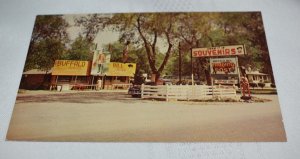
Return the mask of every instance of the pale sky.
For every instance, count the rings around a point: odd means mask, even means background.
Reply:
[[[94,41],[94,43],[97,43],[98,45],[98,50],[100,50],[102,46],[118,41],[119,35],[119,33],[118,32],[114,32],[107,29],[103,30],[105,31],[99,31]],[[67,30],[68,33],[71,41],[75,40],[76,36],[77,38],[79,34],[80,33],[84,30],[83,29],[82,27],[75,26],[74,19],[77,18],[84,16],[82,15],[76,14],[78,15],[64,15],[63,17],[70,25],[70,26]],[[163,40],[159,38],[158,38],[157,42],[157,46],[162,53],[165,53],[167,50],[167,46]]]
[[[94,41],[94,43],[97,43],[98,45],[98,49],[104,45],[118,41],[118,38],[119,36],[117,32],[113,32],[106,29],[107,30],[101,31],[99,32],[96,37]],[[66,20],[70,25],[70,26],[67,30],[68,33],[71,40],[75,40],[76,36],[77,38],[79,34],[80,33],[84,30],[83,29],[82,27],[75,26],[74,19],[77,18],[81,17],[83,15],[64,15],[64,17]]]

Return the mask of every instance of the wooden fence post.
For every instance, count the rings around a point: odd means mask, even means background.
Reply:
[[[168,96],[169,91],[169,89],[168,91],[169,87],[170,86],[166,85],[166,101],[169,101],[168,97],[169,95]]]
[[[143,100],[144,88],[144,84],[142,84],[141,87],[141,97]]]
[[[189,95],[193,93],[191,93],[189,92],[191,88],[190,89],[189,85],[185,85],[187,86],[186,93],[185,91],[186,95],[187,101],[189,101]]]

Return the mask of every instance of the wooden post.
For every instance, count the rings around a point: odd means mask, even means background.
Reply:
[[[143,100],[144,88],[144,84],[142,84],[141,87],[141,97]]]
[[[211,82],[212,86],[211,84],[212,90],[212,98],[214,95],[214,84],[212,76],[211,78]]]
[[[55,85],[56,84],[57,86],[58,78],[59,76],[57,74],[56,79]]]
[[[238,82],[240,82],[240,72],[239,67],[238,58],[239,57],[235,56],[237,65],[238,78]]]
[[[209,65],[210,69],[209,72],[211,83],[212,87],[214,83],[214,80],[211,74],[211,68],[212,70],[211,65],[211,58],[209,58]]]
[[[181,46],[180,41],[179,43],[179,47],[178,45],[179,53],[179,83],[181,83],[182,71],[182,59]]]
[[[169,101],[168,96],[169,91],[167,90],[169,89],[168,85],[164,85],[166,86],[166,101]]]
[[[94,75],[92,75],[92,81],[91,83],[93,86],[94,82]]]
[[[193,85],[192,84],[190,88],[189,85],[186,85],[187,87],[186,91],[187,89],[186,93],[186,97],[188,102],[190,98],[189,99],[189,95],[191,95],[189,92]]]
[[[75,76],[75,85],[77,82],[77,76]]]
[[[191,55],[191,70],[192,68],[191,72],[192,84],[193,86],[194,84],[194,77],[193,73],[194,75],[193,70],[193,59],[192,52],[192,48],[190,49]]]
[[[105,89],[105,85],[106,75],[102,76],[102,89]]]

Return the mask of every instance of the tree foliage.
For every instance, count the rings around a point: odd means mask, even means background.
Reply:
[[[178,37],[183,43],[186,46],[182,47],[187,51],[192,48],[207,47],[221,46],[226,45],[245,44],[246,48],[248,54],[244,56],[239,56],[239,65],[242,66],[251,67],[255,70],[263,71],[272,75],[272,71],[271,66],[269,55],[267,48],[266,40],[263,26],[262,19],[260,12],[247,12],[241,13],[239,12],[225,13],[219,12],[221,13],[192,13],[182,14],[178,28],[179,28]],[[209,66],[206,58],[196,58],[194,66],[194,73],[199,76],[206,75],[206,79],[210,84],[209,70]]]
[[[156,74],[157,79],[163,74],[178,75],[178,43],[181,42],[182,60],[182,75],[187,75],[191,74],[192,69],[197,78],[201,79],[205,78],[208,83],[210,83],[208,58],[194,58],[193,68],[191,68],[190,54],[191,48],[210,47],[226,45],[245,44],[248,55],[238,57],[240,66],[251,67],[252,69],[261,71],[273,75],[261,14],[260,12],[232,12],[228,13],[218,12],[216,13],[140,13],[118,14],[92,14],[79,17],[75,20],[75,25],[82,28],[82,31],[76,39],[69,45],[67,30],[69,26],[65,19],[61,15],[43,16],[37,16],[25,66],[25,70],[36,68],[44,70],[49,70],[53,65],[54,61],[58,59],[83,60],[91,60],[92,56],[91,49],[93,43],[98,33],[105,30],[115,31],[119,33],[119,41],[109,45],[112,53],[112,61],[122,62],[122,52],[127,41],[130,41],[129,50],[129,55],[127,61],[137,63],[137,74],[148,73]],[[166,45],[165,51],[160,50],[161,42]]]
[[[80,35],[74,40],[75,41],[71,44],[71,48],[64,54],[62,58],[68,60],[79,60],[92,61],[93,55],[92,49],[91,48],[93,47],[92,43],[90,43],[87,39]]]
[[[132,63],[136,63],[136,68],[137,66],[135,77],[135,82],[140,81],[142,81],[142,74],[147,73],[145,74],[150,74],[151,72],[150,67],[148,63],[146,52],[144,48],[139,48],[132,45],[129,48],[129,54],[127,62]],[[114,42],[116,43],[109,44],[103,47],[106,48],[111,54],[111,62],[122,62],[122,53],[124,46],[124,45],[118,42]]]
[[[66,31],[68,24],[62,17],[61,15],[43,15],[41,16],[37,16],[32,35],[25,65],[24,71],[31,69],[38,69],[47,71],[52,68],[55,61],[60,58],[65,51],[65,44],[68,40],[68,35]]]
[[[174,22],[175,24],[177,13],[149,13],[137,14],[133,13],[131,14],[116,14],[112,16],[109,20],[103,17],[95,16],[84,17],[76,22],[83,24],[87,30],[93,30],[97,32],[102,27],[111,27],[114,31],[118,31],[120,34],[120,42],[130,41],[134,44],[139,45],[143,45],[146,52],[149,65],[153,74],[156,74],[156,79],[158,79],[161,73],[164,69],[168,61],[171,54],[174,41]],[[162,62],[158,64],[158,56],[163,56],[159,52],[157,48],[157,44],[158,38],[165,39],[168,45],[167,51],[163,54],[164,56]],[[98,24],[103,24],[93,27],[93,25],[98,19]]]

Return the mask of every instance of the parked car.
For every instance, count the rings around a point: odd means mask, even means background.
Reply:
[[[141,98],[141,85],[132,85],[128,90],[128,94],[135,98]],[[155,85],[155,82],[146,82],[143,84],[148,85]]]
[[[128,95],[129,93],[132,97],[137,98],[141,98],[141,85],[134,85],[130,86],[130,88],[128,90]]]

